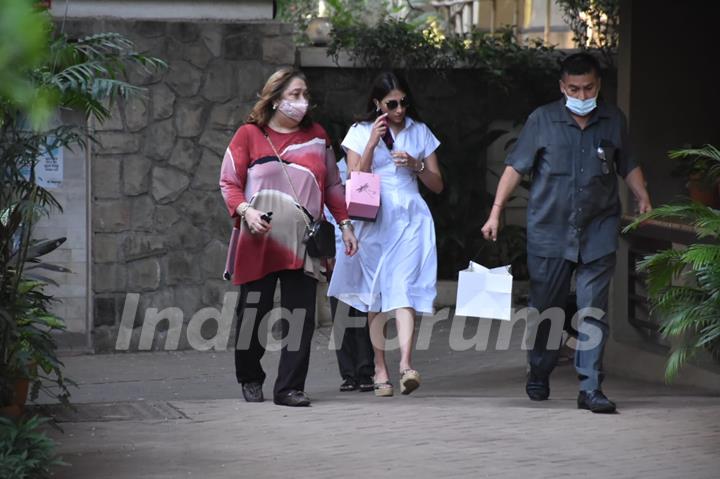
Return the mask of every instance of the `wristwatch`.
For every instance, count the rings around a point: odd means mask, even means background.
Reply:
[[[239,205],[238,209],[238,213],[241,218],[244,218],[246,211],[250,208],[250,204],[246,202]]]
[[[354,226],[351,221],[352,220],[347,219],[338,223],[339,228],[342,230],[349,229],[350,231],[354,231]]]

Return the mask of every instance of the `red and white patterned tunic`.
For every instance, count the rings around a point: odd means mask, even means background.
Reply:
[[[305,254],[305,246],[302,242],[306,224],[294,198],[288,179],[263,133],[255,124],[245,124],[238,129],[226,150],[221,169],[220,186],[228,211],[240,228],[232,278],[234,284],[238,285],[259,279],[274,271],[305,268],[306,273],[321,280],[324,266],[320,261]],[[348,218],[342,185],[328,135],[318,123],[292,133],[280,133],[268,127],[264,128],[285,164],[299,201],[315,219],[321,216],[324,203],[338,222]],[[246,201],[259,211],[273,211],[270,234],[251,234],[245,222],[241,222],[236,210],[241,203]]]

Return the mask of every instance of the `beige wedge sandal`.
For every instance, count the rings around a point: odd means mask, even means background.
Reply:
[[[380,397],[391,397],[394,393],[394,389],[392,384],[389,381],[381,383],[374,383],[374,392],[375,396]]]
[[[407,395],[411,393],[419,387],[421,381],[420,374],[416,370],[410,369],[406,369],[401,372],[400,387],[401,385],[401,392],[403,395]]]

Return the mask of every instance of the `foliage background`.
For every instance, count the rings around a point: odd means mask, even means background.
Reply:
[[[720,210],[695,202],[686,201],[663,205],[641,216],[626,228],[626,232],[641,226],[643,221],[651,219],[674,220],[693,225],[697,232],[698,242],[690,245],[685,249],[670,248],[645,257],[638,266],[638,270],[646,274],[649,299],[654,311],[658,312],[663,336],[673,339],[672,350],[666,366],[666,381],[671,381],[677,376],[679,371],[689,360],[703,351],[708,351],[715,360],[720,360]],[[720,149],[712,145],[706,145],[700,148],[675,150],[670,152],[670,158],[690,161],[692,165],[717,187],[720,180]]]
[[[351,0],[327,0],[327,14],[333,26],[327,54],[337,62],[340,54],[347,54],[358,68],[347,71],[306,68],[317,104],[315,116],[328,130],[338,146],[356,114],[363,113],[372,79],[381,70],[398,69],[408,80],[423,118],[443,143],[438,152],[446,185],[445,191],[440,196],[423,191],[435,219],[438,242],[440,279],[455,279],[458,270],[465,268],[469,259],[491,266],[511,263],[518,278],[526,277],[525,230],[520,226],[505,228],[496,244],[484,241],[480,232],[493,201],[492,192],[486,191],[487,148],[507,131],[490,131],[493,120],[510,120],[519,126],[534,108],[560,97],[557,85],[558,63],[564,54],[537,41],[520,43],[510,28],[502,29],[494,34],[475,30],[464,36],[451,35],[430,4],[424,1],[396,2]],[[611,58],[617,43],[612,35],[616,24],[617,0],[566,0],[557,3],[562,7],[579,44],[595,47],[599,56]],[[310,19],[317,16],[317,2],[305,0],[299,2],[279,2],[280,17],[296,23],[301,34]],[[616,83],[612,60],[604,62],[611,67],[603,83],[607,97],[613,98]],[[598,37],[587,40],[587,27],[603,20],[607,26]],[[589,12],[581,21],[578,11]]]
[[[535,76],[525,75],[512,76],[511,83],[503,84],[475,69],[436,71],[425,69],[402,70],[415,97],[421,119],[427,123],[441,142],[438,154],[446,188],[439,196],[422,189],[423,194],[433,214],[436,227],[439,261],[439,278],[456,280],[458,271],[465,268],[470,258],[491,266],[512,263],[519,278],[524,276],[524,228],[505,228],[497,245],[482,239],[481,230],[493,201],[492,193],[486,190],[488,146],[507,131],[493,131],[490,126],[495,119],[506,119],[520,125],[535,106],[558,98],[555,76],[551,70]],[[312,114],[326,129],[336,145],[336,151],[340,153],[339,144],[357,115],[363,113],[371,83],[378,70],[321,68],[305,68],[316,107]]]

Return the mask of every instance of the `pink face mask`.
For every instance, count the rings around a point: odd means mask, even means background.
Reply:
[[[309,105],[307,101],[303,100],[294,101],[290,101],[283,99],[278,106],[278,110],[290,118],[296,121],[300,122],[304,117],[307,112]]]

